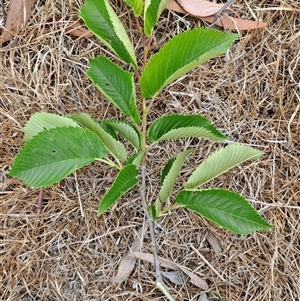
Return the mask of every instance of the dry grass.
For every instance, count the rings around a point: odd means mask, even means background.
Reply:
[[[268,221],[274,225],[273,230],[240,237],[230,233],[185,210],[174,211],[161,218],[156,225],[159,255],[185,266],[208,282],[210,300],[281,301],[297,301],[300,295],[300,156],[300,52],[300,13],[287,8],[299,6],[297,1],[254,1],[235,1],[233,8],[246,18],[252,18],[254,14],[270,24],[268,28],[247,33],[233,46],[228,55],[213,60],[185,76],[162,92],[155,103],[152,119],[170,112],[192,112],[206,115],[232,140],[255,146],[265,152],[264,157],[252,164],[246,164],[215,180],[213,184],[240,192],[247,197]],[[108,53],[96,39],[75,39],[63,33],[68,20],[76,20],[81,0],[62,5],[63,1],[47,1],[39,2],[27,27],[12,50],[1,51],[0,88],[0,199],[1,241],[0,300],[166,300],[154,286],[154,268],[149,264],[140,260],[128,281],[120,285],[111,283],[110,279],[115,275],[120,261],[129,251],[138,231],[145,221],[138,191],[132,191],[109,212],[97,219],[95,212],[99,199],[113,180],[114,171],[98,164],[81,170],[60,183],[45,190],[44,212],[38,217],[35,212],[38,191],[30,189],[18,181],[6,175],[22,142],[22,127],[34,111],[44,111],[62,114],[80,111],[88,112],[94,117],[107,117],[120,115],[95,89],[85,75],[88,57]],[[151,150],[148,171],[149,188],[148,196],[152,201],[158,193],[157,180],[161,167],[172,154],[188,145],[199,147],[199,152],[184,165],[184,173],[189,173],[192,167],[218,145],[189,138],[177,143],[160,144]],[[157,29],[157,38],[167,39],[180,31],[196,26],[202,23],[189,17],[183,18],[165,11]],[[176,300],[191,300],[200,290],[187,281],[183,286],[168,283]],[[138,49],[141,45],[132,16],[120,2],[115,2],[122,19]],[[217,255],[207,240],[207,234],[212,232],[221,247],[221,253]],[[151,252],[149,235],[145,234],[140,250]],[[210,266],[202,260],[195,248],[206,258]],[[61,15],[64,21],[56,23],[55,16]],[[83,213],[79,205],[80,199],[83,204]]]

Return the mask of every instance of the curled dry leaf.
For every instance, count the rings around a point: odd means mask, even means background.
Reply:
[[[167,272],[161,271],[162,275],[166,278],[170,280],[171,282],[177,285],[183,285],[184,283],[183,279],[182,279],[183,274],[179,271],[175,271]]]
[[[209,243],[213,249],[217,256],[218,255],[219,255],[221,251],[221,247],[218,241],[215,237],[212,232],[209,232],[206,238]]]
[[[17,35],[26,24],[28,20],[29,19],[33,8],[36,2],[36,0],[11,0],[10,3],[5,24],[2,34],[0,38],[0,45],[8,41]]]
[[[226,15],[222,15],[216,23],[218,26],[231,30],[247,30],[261,28],[268,26],[266,22],[253,21],[236,18]],[[170,0],[167,5],[166,8],[180,13],[187,14],[191,15],[209,23],[213,23],[214,17],[214,15],[202,17],[204,16],[200,16],[204,13],[200,10],[200,14],[195,10],[195,6],[190,12],[182,8],[175,0]],[[207,2],[211,4],[213,4],[212,2],[206,1],[200,1],[202,2]],[[186,0],[181,0],[181,2],[184,1],[188,1]],[[193,0],[195,1],[199,1],[200,0]],[[187,7],[190,9],[190,6]]]
[[[204,17],[211,16],[217,13],[223,6],[223,4],[219,4],[212,2],[200,0],[177,0],[177,2],[187,13],[188,11],[190,15],[194,15],[200,17]]]
[[[121,283],[127,280],[127,279],[133,270],[134,269],[137,258],[129,255],[133,254],[130,252],[129,254],[122,259],[118,269],[117,275],[116,276],[112,278],[112,282]],[[143,236],[146,229],[146,226],[145,228],[141,228],[138,233],[137,237],[134,241],[132,245],[131,250],[132,252],[136,252],[140,250],[142,239]]]

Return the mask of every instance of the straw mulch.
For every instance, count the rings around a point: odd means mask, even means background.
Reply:
[[[207,282],[209,290],[206,294],[207,300],[297,301],[300,295],[300,156],[300,18],[298,1],[234,1],[233,7],[243,18],[258,17],[269,24],[268,28],[245,32],[226,55],[212,60],[194,70],[159,94],[148,122],[162,115],[175,112],[204,114],[233,141],[244,143],[265,151],[265,155],[257,161],[244,164],[208,184],[242,193],[273,226],[272,230],[245,236],[238,236],[216,226],[193,213],[183,210],[172,211],[158,220],[156,227],[159,255],[184,266]],[[92,164],[44,191],[44,210],[39,216],[35,214],[38,190],[32,190],[7,174],[15,156],[22,145],[22,127],[33,113],[41,111],[65,114],[80,111],[86,112],[97,118],[123,116],[110,105],[85,76],[88,57],[110,53],[94,38],[76,38],[64,33],[69,20],[76,20],[81,1],[39,1],[27,26],[21,33],[15,46],[9,50],[1,50],[0,81],[0,251],[0,300],[166,300],[155,287],[155,273],[152,264],[139,260],[127,281],[117,285],[110,280],[116,275],[120,261],[130,250],[138,232],[146,223],[138,190],[132,191],[103,216],[97,218],[95,211],[101,198],[114,179],[115,171],[100,164]],[[161,143],[149,150],[147,196],[152,202],[158,194],[158,177],[162,166],[173,154],[187,146],[196,147],[200,150],[185,163],[182,175],[186,175],[213,150],[221,146],[211,142],[194,139],[183,139],[178,142]],[[181,16],[165,11],[157,27],[155,48],[177,33],[204,24],[194,18]],[[172,284],[166,277],[167,284],[176,300],[200,300],[201,290],[186,280],[183,285]],[[114,1],[115,7],[139,52],[141,42],[131,14],[121,2]],[[151,252],[149,234],[147,230],[140,245],[140,252]],[[61,16],[63,21],[57,22],[54,16]]]

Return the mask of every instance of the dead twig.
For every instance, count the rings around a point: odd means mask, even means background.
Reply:
[[[213,22],[211,26],[213,29],[218,19],[223,12],[232,4],[233,0],[228,0],[224,5],[214,16]]]

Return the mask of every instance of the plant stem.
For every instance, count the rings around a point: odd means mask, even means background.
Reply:
[[[160,214],[161,213],[160,215],[162,215],[170,211],[181,207],[182,206],[176,205],[178,204],[173,204],[173,205],[169,207],[162,210],[161,210]]]
[[[143,105],[142,112],[142,135],[141,148],[144,153],[145,151],[142,162],[142,166],[146,166],[146,144],[147,126],[147,117],[148,111],[146,103],[146,99],[144,97],[142,100],[142,107]]]
[[[146,166],[142,165],[141,169],[142,173],[142,185],[141,196],[144,209],[145,213],[146,213],[147,219],[149,225],[151,240],[151,244],[154,260],[155,269],[156,275],[156,285],[160,290],[168,299],[170,301],[174,301],[167,288],[165,285],[161,272],[160,267],[160,263],[157,251],[156,239],[155,236],[154,223],[151,217],[147,208],[148,206],[146,200]]]
[[[143,30],[140,24],[139,19],[139,18],[135,16],[135,20],[137,27],[138,30],[141,35],[143,36]]]
[[[155,97],[153,97],[150,102],[148,108],[148,110],[149,112],[154,102]]]
[[[166,296],[169,301],[175,301],[170,294],[164,282],[160,268],[160,263],[157,251],[156,238],[155,236],[154,223],[151,217],[148,209],[148,205],[146,199],[146,161],[147,155],[146,148],[147,126],[147,117],[148,113],[153,102],[153,99],[151,100],[150,107],[147,109],[146,99],[142,97],[142,139],[141,148],[144,154],[141,164],[142,184],[141,194],[142,202],[149,226],[150,232],[152,252],[153,252],[154,261],[156,277],[156,285],[159,290]],[[144,46],[144,59],[143,66],[146,66],[148,54],[151,46],[152,38],[151,36],[148,40],[147,45]],[[136,21],[138,25],[138,20],[136,20]]]
[[[144,65],[145,67],[147,63],[147,59],[149,51],[151,47],[152,40],[152,36],[150,36],[148,40],[147,44],[144,48]]]
[[[175,300],[170,294],[165,285],[163,285],[160,283],[156,282],[156,285],[167,298],[170,301],[175,301]]]
[[[122,166],[118,161],[119,165],[118,165],[113,162],[113,161],[108,158],[102,159],[98,159],[96,158],[95,160],[102,162],[106,164],[119,170],[123,169],[122,168]]]

